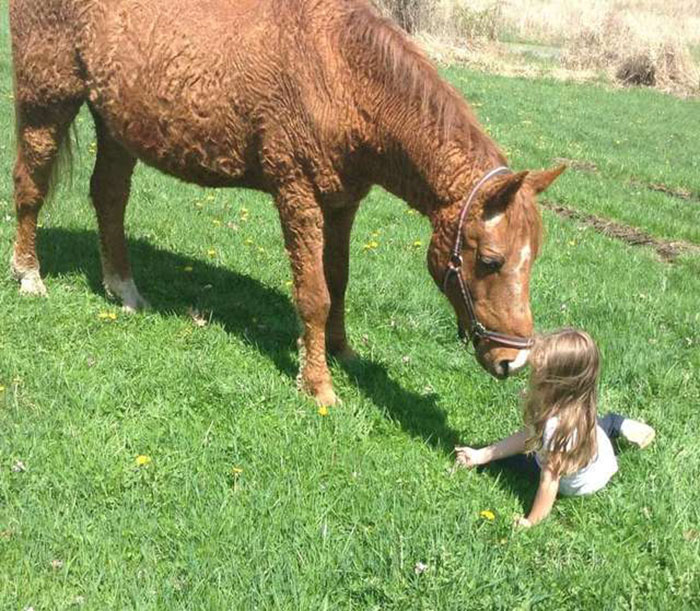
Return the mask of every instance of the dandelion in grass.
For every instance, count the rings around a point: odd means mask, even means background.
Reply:
[[[413,246],[416,247],[421,247],[423,244],[421,240],[416,240],[413,242]]]
[[[0,393],[3,393],[5,391],[5,387],[4,385],[0,385]]]
[[[243,472],[243,469],[239,467],[236,467],[234,466],[231,471],[232,476],[236,478],[240,476]]]
[[[222,225],[222,221],[218,219],[213,219],[212,222],[214,226],[220,226]]]
[[[118,316],[115,312],[111,312],[103,311],[98,314],[98,318],[100,319],[108,322],[117,320]]]
[[[140,468],[148,466],[152,461],[151,457],[147,455],[138,455],[135,460],[136,466]]]
[[[495,519],[495,513],[490,510],[482,510],[479,515],[485,520],[490,521],[494,521]]]
[[[328,416],[329,414],[329,410],[327,406],[320,406],[318,410],[318,412],[319,416],[324,417]]]
[[[370,250],[374,250],[378,248],[379,244],[378,242],[373,240],[367,243],[363,246],[363,250],[369,251]]]
[[[217,253],[215,249],[212,248],[207,251],[207,255],[211,258],[215,257]]]

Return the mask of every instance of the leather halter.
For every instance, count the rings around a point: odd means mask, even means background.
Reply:
[[[460,253],[463,241],[462,234],[462,229],[471,205],[479,191],[489,180],[498,175],[512,173],[509,168],[502,166],[489,171],[481,178],[472,190],[460,212],[455,241],[444,277],[442,287],[442,291],[446,293],[447,285],[450,277],[456,276],[461,296],[469,318],[469,330],[467,334],[469,340],[486,340],[490,342],[511,348],[520,349],[530,349],[534,344],[534,339],[508,335],[487,329],[477,318],[472,295],[468,286],[464,281],[461,272],[463,261]]]

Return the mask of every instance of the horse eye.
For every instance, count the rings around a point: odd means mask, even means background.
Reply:
[[[504,262],[503,259],[491,257],[479,257],[479,262],[482,267],[489,273],[493,273],[498,271],[502,267]]]

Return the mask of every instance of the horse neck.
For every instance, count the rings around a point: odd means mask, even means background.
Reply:
[[[431,217],[436,210],[462,200],[478,178],[487,170],[505,163],[505,159],[491,139],[483,131],[467,105],[457,92],[441,79],[433,66],[418,47],[402,32],[389,22],[380,18],[363,3],[359,2],[337,24],[338,46],[342,50],[349,71],[347,80],[341,79],[348,87],[361,126],[358,150],[365,152],[365,162],[360,169],[364,175]]]
[[[432,92],[432,98],[426,101],[419,92],[407,97],[393,89],[390,82],[386,84],[376,84],[376,91],[358,97],[369,101],[362,114],[373,119],[367,122],[367,148],[371,157],[367,170],[375,182],[423,213],[432,217],[434,211],[460,203],[481,176],[491,169],[508,164],[497,146],[484,132],[466,104],[445,83]],[[451,98],[440,101],[440,94]]]
[[[432,217],[434,213],[446,207],[458,207],[481,176],[491,169],[507,163],[493,141],[483,133],[478,125],[469,115],[465,103],[463,115],[454,119],[451,126],[445,126],[443,119],[437,120],[420,109],[420,102],[411,103],[406,101],[403,108],[392,107],[392,112],[380,113],[385,119],[377,124],[374,135],[374,143],[370,147],[381,162],[375,165],[376,182],[423,213]]]

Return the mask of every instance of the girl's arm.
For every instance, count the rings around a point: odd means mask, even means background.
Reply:
[[[526,443],[528,436],[527,430],[524,428],[514,434],[496,443],[484,448],[476,449],[467,446],[455,448],[457,463],[467,467],[472,467],[484,464],[524,452]]]
[[[548,516],[555,502],[559,486],[560,475],[554,472],[545,464],[542,464],[539,485],[533,505],[527,518],[522,519],[518,522],[522,526],[528,527],[536,524]]]

